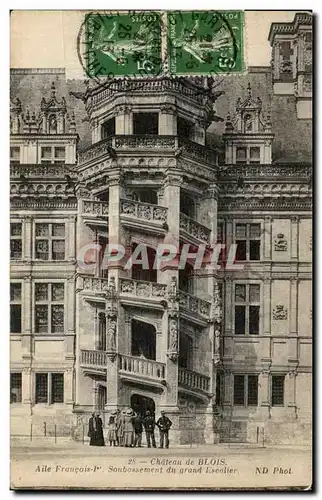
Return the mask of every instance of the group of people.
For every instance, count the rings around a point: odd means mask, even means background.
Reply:
[[[156,422],[154,417],[148,409],[143,416],[141,413],[136,413],[130,408],[121,412],[119,409],[112,411],[109,418],[107,439],[110,446],[137,447],[142,447],[142,435],[145,430],[147,447],[156,447],[155,432],[156,426],[159,430],[160,440],[159,448],[169,448],[169,431],[172,425],[171,420],[166,416],[164,411],[161,411],[161,416]],[[89,421],[89,428],[88,435],[90,438],[90,446],[105,446],[102,420],[99,414],[93,413]]]

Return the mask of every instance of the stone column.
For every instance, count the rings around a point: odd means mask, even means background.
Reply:
[[[33,239],[32,235],[33,217],[28,215],[23,218],[24,222],[24,229],[23,236],[24,234],[23,249],[24,253],[23,255],[23,259],[29,262],[32,260],[32,245]]]
[[[296,417],[297,406],[296,405],[296,378],[297,374],[296,370],[293,370],[289,371],[285,379],[285,404],[286,404],[289,411],[290,416],[295,417]]]
[[[124,245],[124,236],[120,221],[120,200],[124,195],[124,189],[123,187],[120,169],[116,168],[110,171],[109,180],[109,245]],[[109,277],[114,277],[116,288],[118,288],[118,279],[124,274],[123,270],[124,260],[118,260],[120,261],[108,262],[108,271]]]
[[[280,75],[280,45],[278,41],[274,41],[273,46],[273,62],[274,66],[273,68],[274,80],[278,80]]]
[[[23,290],[23,305],[22,328],[22,332],[23,334],[21,344],[23,351],[23,359],[32,359],[32,280],[31,275],[27,275],[24,277]]]
[[[64,373],[64,403],[68,405],[73,405],[74,400],[73,395],[73,368],[68,368]]]
[[[67,227],[67,256],[66,256],[68,261],[74,261],[76,257],[76,250],[75,246],[76,242],[76,223],[77,217],[78,216],[74,215],[68,218]]]
[[[298,261],[298,249],[299,229],[299,217],[297,216],[292,216],[291,219],[291,260],[296,261]]]
[[[125,105],[121,105],[123,106],[118,107],[117,112],[115,119],[115,131],[116,135],[129,135],[133,134],[133,114],[130,106]]]
[[[263,369],[263,370],[259,375],[259,405],[261,409],[261,412],[264,418],[266,418],[269,416],[270,408],[270,396],[269,381],[270,373],[268,369]]]
[[[269,262],[272,258],[272,217],[270,216],[265,216],[264,223],[264,232],[263,247],[264,245],[263,254],[263,260],[269,260]]]
[[[177,123],[175,106],[169,104],[165,104],[160,107],[159,120],[159,135],[177,135]]]
[[[22,403],[31,405],[32,403],[33,398],[32,393],[32,375],[31,368],[27,367],[23,368],[22,375]]]

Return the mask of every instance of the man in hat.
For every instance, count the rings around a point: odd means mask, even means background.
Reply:
[[[145,418],[143,420],[143,424],[145,429],[147,442],[147,446],[151,448],[151,442],[152,440],[152,445],[155,449],[156,445],[154,432],[155,426],[155,420],[153,416],[151,414],[149,410],[148,411],[147,409]]]
[[[160,433],[160,448],[163,448],[164,444],[164,440],[165,442],[165,447],[169,449],[169,431],[172,425],[172,423],[170,419],[166,416],[164,411],[161,411],[161,416],[158,420],[156,424],[158,426]]]
[[[128,408],[125,412],[124,417],[124,446],[127,447],[132,447],[134,442],[134,429],[133,425],[134,415],[132,408]]]
[[[134,446],[137,447],[135,446],[141,447],[142,437],[143,428],[142,419],[141,415],[138,413],[136,413],[133,420],[134,432]]]

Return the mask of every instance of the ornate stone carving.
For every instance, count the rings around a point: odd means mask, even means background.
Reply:
[[[277,251],[287,251],[287,248],[288,244],[286,239],[285,238],[283,233],[278,233],[280,234],[277,234],[274,240],[274,250]]]
[[[169,114],[174,115],[176,114],[176,110],[175,106],[174,106],[170,104],[163,104],[160,106],[160,110],[161,114]]]
[[[276,305],[273,310],[273,319],[276,320],[287,320],[288,314],[287,308],[283,305]]]
[[[217,328],[216,327],[214,334],[214,351],[213,360],[215,364],[218,364],[220,361],[220,340],[221,334],[219,329]]]
[[[107,339],[106,343],[107,347],[106,352],[113,351],[116,349],[116,336],[117,320],[116,316],[108,316],[107,333]]]
[[[214,283],[213,298],[213,317],[215,322],[217,323],[221,323],[222,319],[222,301],[221,299],[219,286],[217,281],[216,279]]]

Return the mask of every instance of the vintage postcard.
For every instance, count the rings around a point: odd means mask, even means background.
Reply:
[[[52,11],[11,11],[10,158],[10,323],[11,489],[143,489],[154,490],[295,489],[310,489],[312,482],[312,64],[312,11],[124,11]]]

